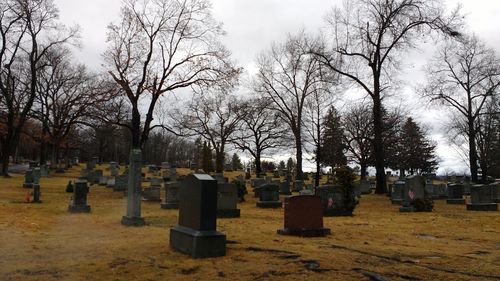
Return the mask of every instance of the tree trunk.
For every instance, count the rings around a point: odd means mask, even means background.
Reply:
[[[301,180],[303,179],[302,164],[302,145],[301,136],[300,132],[295,136],[296,146],[296,180]]]
[[[379,91],[375,91],[373,96],[373,100],[374,136],[374,149],[375,157],[376,179],[376,187],[375,194],[382,194],[386,192],[385,172],[385,168],[383,140],[383,134],[382,105]]]
[[[476,134],[474,127],[474,120],[473,118],[469,118],[468,124],[469,130],[468,134],[469,142],[469,159],[470,163],[471,179],[472,182],[477,183],[478,181],[478,174],[477,153],[476,146],[475,142]]]
[[[5,177],[10,177],[8,173],[9,157],[11,152],[10,147],[9,143],[8,145],[8,140],[4,140],[6,141],[2,142],[2,175]]]
[[[260,152],[259,150],[256,154],[255,160],[256,172],[256,177],[259,179],[262,173],[261,158]]]
[[[367,166],[366,162],[361,162],[360,165],[360,179],[361,181],[365,181],[366,180],[367,172]]]
[[[224,167],[224,148],[222,145],[219,151],[219,149],[216,149],[216,173],[223,173]]]

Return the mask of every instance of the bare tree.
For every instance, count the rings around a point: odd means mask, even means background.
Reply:
[[[1,38],[0,53],[0,92],[1,96],[0,100],[3,113],[2,120],[5,130],[1,137],[2,151],[2,168],[1,172],[4,176],[8,176],[8,168],[9,158],[15,150],[23,127],[27,119],[37,94],[37,86],[39,78],[39,73],[45,66],[42,60],[45,54],[51,50],[59,48],[75,39],[78,34],[78,28],[67,29],[57,22],[58,16],[58,11],[52,0],[7,0],[0,3],[0,34]]]
[[[281,118],[288,126],[294,137],[297,163],[296,170],[296,179],[303,179],[302,167],[303,149],[303,128],[305,104],[309,96],[318,91],[329,92],[333,84],[334,80],[326,76],[319,61],[308,51],[318,43],[317,39],[312,38],[303,32],[295,36],[289,35],[285,43],[281,44],[274,44],[270,50],[261,54],[258,59],[258,64],[259,70],[256,79],[255,86],[255,90],[262,95],[270,100],[274,110],[279,113]]]
[[[210,93],[202,90],[194,93],[192,100],[180,109],[179,108],[172,114],[173,126],[166,128],[177,135],[188,137],[196,137],[200,136],[208,142],[215,151],[216,155],[215,161],[216,165],[215,169],[217,173],[222,173],[224,168],[224,159],[226,146],[234,141],[235,133],[239,128],[241,119],[239,112],[239,103],[235,97],[224,91],[220,92]]]
[[[262,172],[261,159],[264,156],[263,153],[281,147],[286,141],[285,131],[281,124],[279,115],[268,107],[270,100],[258,98],[254,98],[242,103],[239,108],[239,114],[241,118],[241,128],[236,132],[233,143],[237,148],[250,153],[255,160],[256,174],[259,178]]]
[[[142,148],[146,142],[150,131],[157,126],[152,124],[155,106],[162,95],[178,89],[201,85],[222,84],[239,72],[233,65],[229,58],[230,53],[218,40],[223,34],[221,25],[215,21],[211,13],[209,0],[124,0],[121,12],[121,19],[119,23],[108,25],[108,48],[104,55],[110,75],[123,91],[118,92],[125,96],[131,104],[131,118],[119,124],[128,128],[132,134],[132,146],[136,148]],[[147,104],[146,115],[141,117],[140,102]]]
[[[42,124],[42,133],[40,138],[41,144],[41,150],[40,163],[46,163],[47,142],[52,145],[52,164],[57,166],[58,162],[59,148],[61,144],[72,130],[79,124],[86,123],[92,112],[96,110],[101,111],[103,103],[107,102],[109,92],[102,89],[102,81],[97,80],[97,76],[89,72],[84,65],[74,63],[71,59],[71,54],[68,48],[59,48],[46,52],[42,61],[46,65],[40,72],[37,87],[37,97],[33,109],[32,116]]]
[[[464,125],[469,149],[468,154],[470,167],[471,179],[474,183],[478,181],[478,157],[476,144],[478,119],[483,112],[487,103],[498,91],[500,84],[500,62],[493,49],[489,48],[475,36],[462,36],[460,39],[447,41],[427,68],[428,78],[428,84],[423,91],[423,95],[430,100],[449,107],[458,113],[463,119],[462,125]]]
[[[404,52],[417,46],[420,39],[430,30],[438,30],[450,35],[458,35],[456,30],[460,19],[457,8],[450,16],[445,18],[444,11],[444,5],[442,0],[396,0],[392,1],[378,0],[356,0],[352,1],[346,1],[342,9],[338,8],[328,15],[327,20],[331,27],[333,47],[313,51],[321,61],[333,71],[341,75],[363,90],[371,97],[373,104],[374,148],[376,173],[377,179],[376,193],[384,193],[386,189],[385,172],[385,155],[383,141],[383,123],[382,118],[383,98],[393,85],[397,72],[400,68]]]

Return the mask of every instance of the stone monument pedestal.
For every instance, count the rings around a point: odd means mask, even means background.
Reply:
[[[458,198],[454,198],[456,199],[447,199],[446,202],[448,204],[457,204],[461,205],[465,204],[465,200],[464,198],[460,199]]]
[[[178,225],[170,229],[170,245],[175,245],[174,248],[178,251],[189,255],[194,258],[200,258],[226,256],[226,235],[220,232],[214,230],[204,231],[199,231]]]
[[[127,192],[127,206],[126,215],[122,217],[121,224],[128,226],[140,226],[145,225],[144,218],[141,217],[141,177],[142,157],[142,153],[140,149],[132,149],[130,153],[130,168],[128,180]]]

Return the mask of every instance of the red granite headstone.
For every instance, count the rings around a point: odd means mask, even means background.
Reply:
[[[319,236],[324,236],[330,234],[330,229],[324,228],[323,225],[323,216],[322,203],[319,197],[312,195],[300,195],[298,196],[292,196],[285,198],[284,229],[277,230],[279,234],[287,235],[306,236],[310,237]]]

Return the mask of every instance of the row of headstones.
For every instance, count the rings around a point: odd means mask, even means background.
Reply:
[[[465,204],[466,201],[463,195],[470,194],[471,200],[467,205],[467,210],[490,211],[495,211],[499,209],[496,203],[500,202],[500,184],[496,183],[487,185],[471,185],[460,183],[455,183],[435,185],[429,182],[425,182],[421,176],[415,175],[396,181],[391,187],[391,200],[393,204],[399,204],[404,206],[399,209],[403,212],[415,210],[412,205],[418,199],[437,199],[446,198],[448,204]]]
[[[180,183],[179,217],[179,224],[170,229],[170,244],[173,249],[197,258],[224,256],[226,252],[226,235],[216,230],[216,220],[220,211],[219,199],[227,196],[221,195],[227,191],[234,192],[234,188],[229,188],[227,183],[219,182],[207,174],[190,174]],[[284,228],[277,231],[279,234],[305,236],[324,236],[330,234],[330,229],[323,227],[323,209],[320,197],[308,195],[289,196],[285,200]],[[274,184],[265,185],[261,195],[261,202],[266,196],[267,190],[272,191],[272,201],[276,200],[275,194],[279,194],[279,188]],[[167,185],[167,193],[171,186]]]

